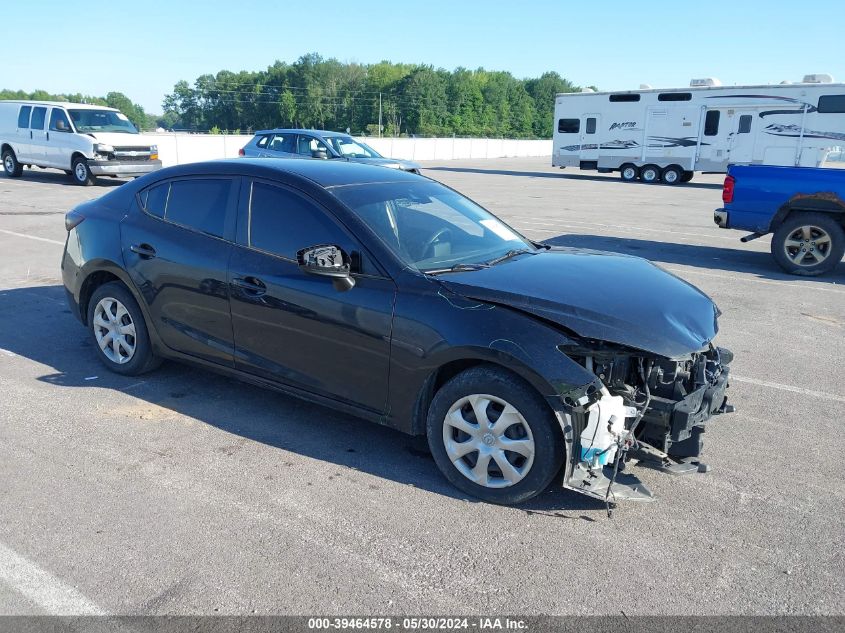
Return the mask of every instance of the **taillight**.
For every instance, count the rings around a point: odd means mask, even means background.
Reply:
[[[723,203],[727,204],[732,202],[734,194],[735,182],[735,178],[729,175],[725,178],[723,188],[722,197]]]
[[[243,148],[240,148],[238,151],[238,156],[242,157],[245,156],[245,153]]]
[[[76,211],[72,210],[65,215],[65,226],[67,231],[70,231],[81,223],[85,219],[83,215]]]

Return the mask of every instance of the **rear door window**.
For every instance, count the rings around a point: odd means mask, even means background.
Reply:
[[[145,190],[139,196],[143,210],[150,214],[189,229],[217,237],[224,237],[226,233],[227,219],[233,206],[233,196],[236,190],[233,180],[226,178],[194,178],[196,179],[178,180],[162,183]]]
[[[268,150],[284,153],[295,153],[295,142],[296,134],[274,134],[267,147]]]
[[[37,130],[43,130],[44,128],[46,116],[47,107],[35,107],[33,109],[30,124],[30,129]]]
[[[29,124],[32,107],[27,105],[20,108],[18,119],[18,128],[23,129],[29,128]]]

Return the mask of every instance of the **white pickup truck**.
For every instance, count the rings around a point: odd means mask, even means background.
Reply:
[[[118,110],[103,106],[62,102],[22,101],[0,101],[0,155],[6,175],[10,177],[22,176],[24,166],[62,169],[80,185],[94,185],[97,176],[136,177],[161,168],[157,147],[150,138],[141,135],[127,117]]]

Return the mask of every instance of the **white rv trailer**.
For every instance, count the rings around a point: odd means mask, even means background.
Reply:
[[[645,89],[622,92],[586,92],[557,94],[555,107],[552,166],[571,166],[608,172],[619,171],[623,180],[663,181],[669,185],[690,180],[695,171],[726,172],[728,164],[761,164],[787,166],[819,166],[833,149],[845,143],[845,84],[808,82],[830,80],[828,76],[807,76],[804,83],[733,87],[717,85],[718,80],[692,80],[690,89]]]

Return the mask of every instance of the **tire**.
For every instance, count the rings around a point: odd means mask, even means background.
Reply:
[[[635,165],[631,164],[625,164],[620,167],[620,176],[623,181],[628,182],[632,182],[636,180],[639,176],[639,170]]]
[[[458,489],[485,502],[507,505],[523,502],[543,492],[558,472],[563,462],[565,450],[560,427],[549,406],[533,388],[516,375],[494,366],[483,365],[469,369],[454,377],[441,387],[432,399],[427,418],[427,436],[430,449],[440,471]],[[476,410],[482,411],[488,423],[493,420],[495,425],[485,428],[483,424],[476,424]],[[508,425],[496,428],[502,412],[509,407]],[[483,473],[474,471],[485,456],[486,467]],[[506,442],[520,451],[503,449]]]
[[[21,177],[23,170],[23,165],[19,163],[13,150],[7,149],[2,152],[2,161],[4,170],[7,176],[12,178]]]
[[[142,374],[158,366],[161,362],[153,353],[148,331],[142,312],[129,290],[121,282],[110,282],[97,288],[89,300],[87,311],[87,323],[93,339],[97,355],[107,368],[116,373],[129,376]],[[114,333],[120,333],[122,342],[116,343]]]
[[[792,212],[774,233],[771,244],[771,252],[776,262],[787,273],[805,276],[815,276],[831,271],[842,259],[845,252],[845,231],[841,223],[843,217],[824,213],[802,212]]]
[[[681,182],[684,183],[690,182],[693,178],[694,176],[694,172],[692,171],[684,171],[681,178]]]
[[[671,185],[675,185],[683,182],[682,178],[685,171],[679,167],[674,165],[670,165],[663,170],[661,176],[661,180],[664,184]]]
[[[659,167],[655,165],[650,164],[643,166],[640,170],[639,176],[641,180],[646,183],[655,183],[660,179],[661,171]]]
[[[96,183],[96,177],[91,172],[86,159],[77,156],[72,163],[72,176],[75,183],[84,186],[90,186]]]

